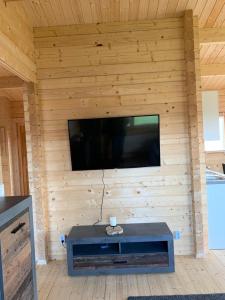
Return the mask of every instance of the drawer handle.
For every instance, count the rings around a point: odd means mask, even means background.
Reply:
[[[21,228],[25,226],[26,223],[24,221],[23,223],[19,223],[19,225],[14,228],[11,232],[11,234],[16,234]]]
[[[114,261],[113,264],[126,264],[127,262],[127,260],[124,260],[120,261]]]

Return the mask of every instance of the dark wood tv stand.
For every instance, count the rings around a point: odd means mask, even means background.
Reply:
[[[68,273],[70,276],[89,275],[114,274],[143,273],[174,272],[174,253],[173,236],[166,223],[144,223],[140,224],[122,224],[124,231],[123,235],[112,236],[108,236],[105,231],[105,225],[87,226],[73,226],[66,240],[67,248],[67,255]]]

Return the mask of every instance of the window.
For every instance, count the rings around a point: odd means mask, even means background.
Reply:
[[[209,141],[205,141],[205,150],[208,151],[221,151],[225,150],[224,130],[224,116],[220,116],[219,119],[219,140]]]

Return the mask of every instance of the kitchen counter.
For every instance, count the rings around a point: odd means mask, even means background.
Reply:
[[[31,196],[20,196],[18,197],[0,197],[0,274],[0,299],[11,299],[30,300],[37,299],[36,279],[35,262],[34,240],[32,206],[32,200]]]
[[[208,219],[208,231],[209,245],[209,249],[225,249],[225,220],[224,216],[225,208],[225,178],[224,174],[221,174],[216,172],[212,172],[207,169],[206,177],[207,181],[207,185]]]
[[[209,184],[225,184],[225,175],[221,173],[221,174],[217,172],[213,173],[209,170],[207,170],[206,173],[206,183]]]

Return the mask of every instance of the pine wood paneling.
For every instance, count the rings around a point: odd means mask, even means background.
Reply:
[[[51,262],[46,266],[39,266],[37,270],[38,276],[38,284],[39,298],[42,299],[48,294],[48,298],[56,300],[67,299],[71,298],[76,300],[89,299],[97,300],[100,299],[104,300],[113,299],[125,300],[131,295],[137,297],[163,295],[180,295],[218,293],[225,293],[225,250],[217,250],[210,253],[206,259],[198,260],[191,257],[176,257],[176,271],[172,274],[143,274],[120,276],[116,276],[76,277],[71,280],[67,275],[66,266],[66,262]]]
[[[67,233],[72,225],[81,224],[93,224],[99,219],[102,195],[104,199],[102,223],[107,223],[111,214],[117,215],[119,222],[143,222],[166,221],[173,230],[181,230],[181,240],[176,242],[176,254],[192,254],[194,250],[192,219],[192,194],[190,146],[189,136],[188,105],[186,86],[186,65],[184,57],[184,42],[183,17],[152,22],[133,23],[109,24],[35,29],[35,37],[38,77],[38,93],[41,104],[41,130],[43,141],[46,190],[49,224],[49,253],[51,258],[65,258],[65,252],[58,242],[59,233]],[[161,147],[161,167],[118,170],[106,170],[103,175],[102,171],[71,172],[67,120],[73,118],[83,118],[151,114],[160,113]],[[102,180],[105,184],[104,196]]]
[[[157,22],[159,26],[165,24],[163,17],[175,17],[184,15],[185,10],[192,9],[195,16],[199,17],[199,24],[201,28],[206,27],[208,32],[212,32],[211,37],[217,40],[219,31],[223,34],[224,30],[219,28],[224,26],[225,22],[225,0],[132,0],[108,1],[90,0],[78,0],[74,1],[68,0],[44,0],[46,1],[38,0],[33,1],[25,0],[20,3],[31,20],[34,27],[49,26],[48,30],[44,29],[43,32],[38,28],[39,35],[58,36],[64,37],[65,43],[68,35],[75,38],[73,43],[76,42],[75,34],[97,34],[101,32],[104,27],[104,32],[113,33],[119,28],[119,31],[125,31],[130,26],[130,30],[132,29],[131,24],[133,21],[139,21],[134,31],[145,30],[154,25],[153,23]],[[217,60],[220,64],[223,60],[219,54],[224,52],[224,45],[219,44],[215,46],[208,44],[202,47],[201,54],[202,62]],[[56,56],[52,57],[52,63],[59,66],[67,64],[70,66],[72,62],[76,64],[81,62],[87,65],[87,63],[96,64],[93,57],[87,58],[83,53],[75,59],[71,61],[70,57],[62,58],[60,52],[58,57]],[[211,76],[203,79],[203,88],[225,88],[225,77]],[[114,59],[117,64],[121,59],[119,55],[115,55]],[[146,60],[142,53],[136,61]],[[125,25],[121,26],[121,21],[128,21],[131,25]],[[113,61],[113,57],[105,57],[104,59]],[[44,68],[45,62],[45,58],[40,62]],[[170,22],[166,25],[172,26],[176,24]],[[64,26],[54,27],[60,25],[73,25],[69,27]],[[98,26],[91,26],[92,23],[98,24]],[[8,3],[8,8],[13,3]],[[94,56],[99,60],[99,55]],[[108,48],[104,44],[102,48]],[[64,63],[58,64],[59,60]],[[130,57],[126,58],[130,61]],[[82,51],[85,51],[83,46]]]
[[[177,17],[183,14],[185,10],[192,9],[195,15],[199,16],[199,22],[201,27],[205,26],[210,27],[223,25],[225,18],[225,9],[223,0],[131,0],[133,1],[125,0],[106,1],[92,0],[91,2],[88,0],[78,0],[74,1],[66,0],[44,0],[46,1],[38,0],[32,1],[28,0],[24,0],[23,5],[24,9],[31,18],[34,27],[63,25],[78,24],[115,22],[138,21],[169,17]]]
[[[15,74],[24,79],[28,81],[36,81],[36,67],[34,63],[34,55],[33,36],[33,32],[31,23],[29,22],[29,18],[26,14],[21,4],[17,2],[11,2],[6,5],[4,1],[0,0],[0,63]]]

